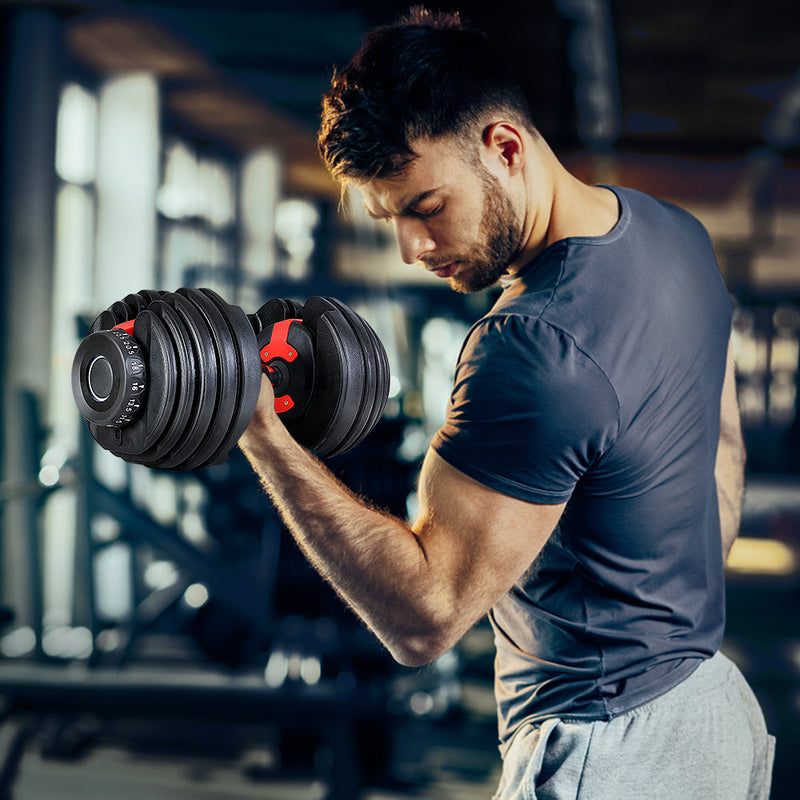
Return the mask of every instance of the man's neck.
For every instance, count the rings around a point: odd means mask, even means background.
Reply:
[[[564,171],[564,175],[557,185],[548,230],[547,245],[569,237],[598,237],[608,234],[617,224],[620,214],[618,199],[612,191],[604,187],[587,185]]]

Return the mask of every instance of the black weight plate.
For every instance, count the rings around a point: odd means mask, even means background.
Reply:
[[[139,462],[154,468],[160,468],[163,461],[167,460],[176,445],[186,433],[193,413],[196,373],[194,356],[185,337],[183,323],[175,310],[167,302],[157,301],[148,306],[148,310],[156,315],[162,322],[171,342],[175,358],[176,376],[176,388],[171,417],[162,439],[149,450],[143,453]]]
[[[176,398],[178,374],[175,350],[163,320],[146,308],[136,316],[133,331],[134,337],[141,341],[148,355],[148,367],[150,374],[144,420],[144,440],[139,449],[140,454],[152,448],[166,432],[171,422]]]
[[[160,300],[168,292],[157,290],[143,289],[137,293],[140,298],[142,298],[147,305]]]
[[[191,417],[185,435],[175,448],[161,463],[163,469],[186,469],[198,449],[200,449],[211,426],[217,399],[218,371],[213,339],[203,316],[192,303],[180,294],[170,293],[162,299],[167,303],[173,306],[182,322],[184,334],[194,357],[196,367],[195,380],[195,395]]]
[[[356,336],[337,308],[323,297],[312,297],[304,305],[303,324],[309,324],[316,337],[316,371],[315,392],[308,412],[299,419],[302,423],[299,442],[325,456],[336,451],[350,430],[357,413],[363,386],[364,365],[360,347]]]
[[[246,314],[249,323],[256,336],[258,336],[263,328],[261,319],[257,315],[257,313]]]
[[[141,456],[155,444],[166,429],[170,421],[174,404],[177,378],[173,345],[161,320],[153,314],[145,310],[136,317],[133,334],[145,355],[148,374],[148,385],[142,415],[129,426],[119,430],[92,425],[88,426],[95,440],[104,448],[129,461],[140,463]]]
[[[132,312],[131,316],[127,319],[134,319],[141,311],[145,310],[149,303],[141,294],[129,294],[122,300]]]
[[[154,290],[141,290],[138,292],[127,296],[123,299],[131,308],[138,307],[142,310],[147,309],[151,303],[155,302],[161,299],[166,292]]]
[[[230,329],[236,355],[236,376],[237,374],[235,411],[231,420],[227,434],[207,463],[216,464],[225,461],[228,453],[237,443],[253,416],[257,403],[261,385],[261,366],[255,334],[247,315],[240,307],[229,304],[215,292],[205,287],[198,290],[209,298],[222,313]]]
[[[373,350],[376,362],[378,386],[376,394],[377,400],[371,417],[365,430],[367,432],[371,431],[378,422],[384,411],[389,394],[391,377],[388,356],[382,343],[377,334],[368,322],[362,318],[365,327],[368,332],[373,343]]]
[[[288,307],[288,318],[302,319],[303,309],[304,305],[300,302],[293,299],[284,299],[284,303],[286,303]]]
[[[344,319],[356,335],[360,347],[364,365],[364,373],[361,397],[356,415],[350,429],[345,437],[332,455],[347,451],[357,444],[369,431],[367,427],[378,401],[379,384],[377,371],[378,367],[374,351],[374,342],[367,330],[364,321],[350,308],[336,299],[328,297],[327,300],[339,309]]]
[[[359,319],[373,346],[366,351],[372,359],[375,367],[376,380],[375,387],[375,401],[366,424],[359,438],[350,444],[350,449],[356,445],[372,431],[382,415],[385,408],[390,387],[390,371],[388,357],[381,341],[369,323],[352,309],[348,309],[351,315]]]
[[[341,315],[327,314],[320,323],[324,327],[327,322],[333,327],[344,349],[344,378],[341,402],[338,414],[332,418],[317,448],[323,455],[332,455],[340,451],[342,445],[349,436],[353,426],[360,413],[363,396],[364,382],[364,360],[357,338]]]
[[[348,380],[353,381],[354,385],[350,388],[357,398],[350,414],[352,420],[349,429],[340,431],[338,435],[339,443],[334,447],[332,441],[327,452],[329,456],[337,455],[350,449],[366,435],[366,425],[373,411],[376,392],[376,365],[372,350],[372,341],[367,332],[365,324],[348,306],[333,298],[324,299],[339,312],[340,316],[336,317],[336,325],[341,329],[348,328],[355,337],[355,349],[350,348],[347,355],[348,366],[350,367]]]
[[[115,327],[118,323],[115,315],[108,309],[106,309],[97,316],[91,325],[87,334],[87,335],[101,330],[107,330]]]
[[[109,311],[113,314],[116,320],[116,324],[120,324],[129,321],[133,318],[132,310],[122,301],[116,301],[109,307]]]
[[[315,451],[320,455],[326,455],[328,451],[323,451],[320,446],[331,419],[338,414],[339,398],[343,384],[342,368],[340,364],[342,347],[331,343],[330,323],[323,323],[325,329],[320,337],[315,336],[315,340],[319,338],[323,342],[315,344],[315,361],[323,354],[329,360],[325,368],[319,367],[315,370],[314,393],[304,413],[293,419],[282,419],[283,423],[294,439],[303,446]]]
[[[186,469],[202,468],[215,453],[227,435],[231,421],[236,410],[238,375],[237,357],[232,336],[227,323],[221,312],[209,298],[197,289],[191,288],[181,288],[176,291],[193,304],[204,318],[213,342],[217,365],[218,377],[216,403],[209,430],[203,442],[186,465]]]
[[[383,413],[388,397],[390,381],[390,373],[387,355],[382,343],[373,329],[365,319],[352,309],[333,298],[328,298],[339,307],[354,327],[361,330],[363,334],[365,360],[374,373],[374,377],[370,377],[366,380],[374,380],[373,387],[372,403],[367,415],[362,429],[349,443],[340,450],[351,449],[371,432]]]
[[[273,298],[265,303],[253,314],[249,316],[253,329],[257,335],[268,326],[292,317],[292,307],[285,301],[278,298]]]
[[[321,305],[313,298],[304,307],[302,323],[311,333],[314,341],[315,371],[312,396],[309,405],[304,413],[293,419],[281,419],[285,426],[296,441],[312,450],[316,449],[329,422],[337,413],[344,379],[342,362],[343,348],[337,344],[338,337],[332,337],[327,323],[320,342],[317,336],[317,326],[323,314],[331,308],[325,304]],[[319,363],[320,356],[327,356],[327,362],[324,366]]]
[[[388,362],[381,344],[373,332],[370,338],[372,345],[371,355],[374,361],[375,371],[375,394],[373,403],[365,424],[358,438],[351,443],[348,449],[352,449],[372,431],[382,416],[388,398],[389,384]],[[369,324],[365,322],[367,329],[371,331]]]
[[[120,324],[134,319],[138,313],[146,308],[151,303],[159,299],[164,292],[149,290],[142,290],[135,294],[129,294],[121,301],[117,301],[99,315],[90,326],[89,333],[112,328]]]
[[[125,313],[125,320],[122,320],[123,322],[132,321],[140,309],[141,303],[137,296],[131,294],[126,296],[123,300],[117,302],[112,305],[112,309],[117,308],[120,310],[114,313]]]

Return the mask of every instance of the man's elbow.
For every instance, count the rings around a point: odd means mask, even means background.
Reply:
[[[457,639],[439,632],[425,634],[415,633],[397,637],[391,642],[386,643],[387,648],[392,656],[399,664],[409,667],[422,667],[431,663],[448,651],[456,644]]]
[[[390,628],[384,628],[383,642],[395,660],[404,666],[419,667],[429,664],[453,648],[474,622],[459,597],[444,590],[435,592],[419,592],[414,596],[414,603],[395,615]]]

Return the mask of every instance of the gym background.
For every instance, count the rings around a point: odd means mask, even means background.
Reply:
[[[0,797],[21,800],[304,798],[488,798],[497,778],[490,632],[482,623],[452,652],[422,671],[397,667],[303,562],[236,450],[225,465],[185,474],[128,465],[92,445],[69,391],[71,359],[93,316],[119,298],[144,288],[210,287],[251,313],[270,297],[337,296],[371,322],[388,351],[392,374],[391,396],[380,424],[358,448],[329,462],[348,483],[397,513],[413,513],[415,476],[428,439],[442,421],[454,359],[466,328],[491,304],[494,294],[457,296],[423,271],[400,264],[389,230],[366,217],[358,202],[340,198],[320,165],[314,143],[318,105],[334,64],[345,64],[368,28],[389,20],[405,4],[364,0],[163,0],[159,2],[20,2],[0,2],[3,169],[0,383],[2,395],[0,514]],[[539,127],[569,167],[587,180],[635,186],[687,207],[708,226],[733,300],[739,397],[749,456],[743,530],[728,567],[729,622],[724,647],[751,680],[778,741],[773,799],[796,797],[792,761],[800,751],[800,420],[797,415],[800,308],[800,7],[791,1],[601,0],[510,0],[457,6],[505,50],[529,92]]]

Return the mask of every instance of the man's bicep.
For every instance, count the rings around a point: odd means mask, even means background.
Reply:
[[[433,450],[429,450],[421,471],[419,488],[420,514],[414,528],[429,563],[441,568],[454,593],[454,600],[468,606],[473,625],[521,577],[538,554],[558,522],[566,504],[542,505],[515,498],[487,487],[452,466]]]

